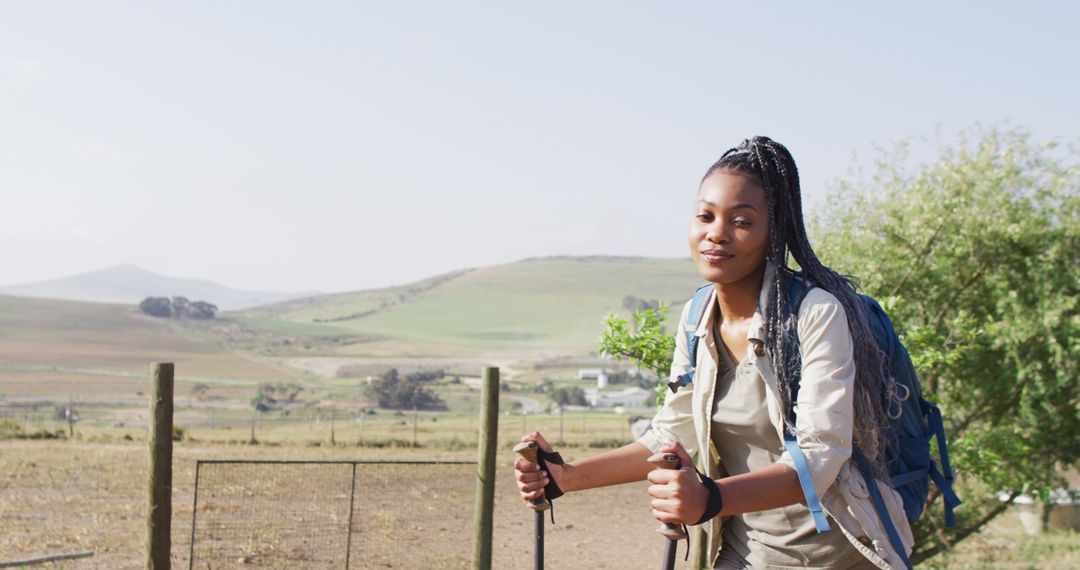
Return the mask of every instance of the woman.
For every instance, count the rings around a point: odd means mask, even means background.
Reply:
[[[695,382],[668,395],[649,432],[639,440],[614,451],[560,465],[548,462],[545,469],[519,458],[514,471],[523,500],[554,494],[648,479],[653,516],[664,523],[705,524],[709,534],[709,558],[716,568],[903,568],[903,562],[889,542],[852,459],[854,449],[872,463],[880,463],[884,447],[885,397],[892,389],[853,283],[820,263],[809,244],[802,217],[798,169],[786,147],[765,137],[754,137],[725,153],[703,176],[689,229],[690,253],[701,276],[714,285],[712,295],[695,334],[699,339],[696,364],[690,362],[685,332],[689,302],[680,321],[671,375],[674,379],[696,366]],[[784,449],[784,433],[792,434],[813,478],[806,482],[820,499],[832,531],[817,533],[790,452]],[[898,494],[879,481],[879,486],[908,554],[914,541]],[[789,253],[816,285],[796,308],[788,306],[792,281],[801,277],[786,266]],[[682,470],[653,470],[646,459],[657,452],[677,452]],[[552,451],[539,432],[522,438]],[[791,388],[795,374],[802,375],[794,402]],[[797,335],[799,355],[792,355],[792,335]],[[702,475],[693,470],[695,456]],[[794,421],[786,411],[795,407]]]

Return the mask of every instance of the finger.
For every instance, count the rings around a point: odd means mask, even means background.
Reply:
[[[531,494],[543,490],[546,486],[546,481],[543,480],[539,481],[526,483],[522,482],[518,482],[519,492],[523,494]]]
[[[648,481],[654,484],[663,485],[669,483],[678,477],[679,471],[663,469],[655,469],[648,472],[646,476]]]
[[[525,483],[532,483],[541,481],[545,481],[549,478],[546,473],[542,471],[537,472],[523,472],[517,477],[518,481]]]
[[[542,487],[550,482],[549,475],[545,472],[541,471],[536,473],[522,473],[517,478],[517,482],[519,486],[524,485],[530,486],[530,488],[538,486]]]
[[[672,501],[660,499],[654,499],[650,504],[650,509],[654,517],[662,522],[676,524],[680,524],[684,522],[678,512],[679,503],[676,501]]]
[[[523,441],[534,441],[543,451],[551,453],[553,449],[539,431],[533,432],[523,437]]]
[[[523,500],[530,502],[534,501],[544,495],[542,487],[541,489],[527,493],[523,493],[522,496]]]
[[[682,469],[694,470],[694,464],[692,459],[687,451],[680,442],[676,442],[675,452],[680,456],[680,465]]]
[[[664,523],[675,524],[682,524],[683,522],[679,517],[671,513],[666,512],[653,509],[652,512],[653,516],[659,521]]]
[[[679,456],[681,470],[682,469],[693,468],[693,461],[689,454],[679,441],[676,441],[661,448],[659,452],[666,453],[670,452],[675,453]]]
[[[544,490],[549,482],[545,479],[527,482],[518,481],[516,483],[520,494],[529,494]]]
[[[514,466],[517,471],[524,472],[535,472],[540,471],[540,466],[536,463],[530,462],[523,458],[519,457],[514,461]]]
[[[668,499],[672,498],[671,489],[666,485],[650,485],[647,490],[647,494],[654,499]]]

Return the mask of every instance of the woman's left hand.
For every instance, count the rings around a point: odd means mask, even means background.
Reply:
[[[667,469],[656,469],[648,473],[647,478],[651,484],[648,488],[648,493],[652,498],[650,505],[655,518],[661,522],[688,525],[696,523],[704,513],[708,498],[708,492],[699,479],[692,460],[679,442],[661,449],[662,453],[674,452],[679,456],[681,468],[677,470]]]

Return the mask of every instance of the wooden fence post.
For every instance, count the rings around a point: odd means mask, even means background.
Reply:
[[[482,400],[478,447],[478,474],[474,516],[474,543],[472,569],[477,570],[490,570],[492,566],[492,544],[496,454],[498,442],[499,374],[498,367],[487,367],[483,369]]]
[[[559,440],[558,442],[560,446],[565,446],[564,431],[564,414],[565,410],[564,406],[560,404],[558,407],[559,411]]]
[[[170,570],[171,533],[171,519],[173,408],[173,393],[174,365],[170,363],[153,363],[152,367],[151,422],[149,434],[149,465],[146,568],[150,570]]]

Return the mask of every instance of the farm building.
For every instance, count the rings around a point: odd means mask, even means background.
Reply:
[[[578,373],[579,377],[579,380],[596,380],[598,389],[606,388],[608,385],[608,371],[603,369],[579,369]]]
[[[592,407],[614,407],[619,406],[631,408],[638,408],[647,405],[653,401],[654,395],[649,391],[639,387],[629,387],[617,392],[603,392],[598,389],[590,388],[585,390],[586,398]]]

